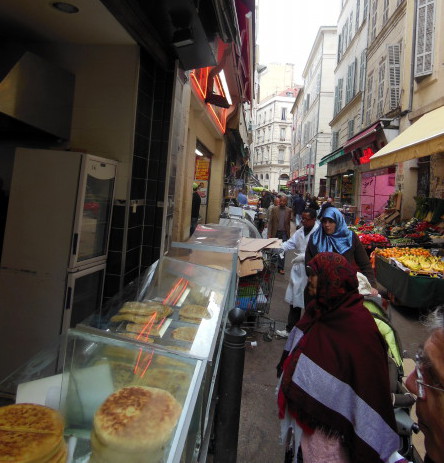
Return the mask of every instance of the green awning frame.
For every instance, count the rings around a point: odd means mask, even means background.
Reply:
[[[319,166],[322,166],[344,155],[345,153],[343,148],[340,148],[328,154],[322,158],[319,164]]]

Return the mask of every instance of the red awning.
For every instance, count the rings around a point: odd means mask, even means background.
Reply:
[[[343,147],[345,153],[348,153],[359,147],[363,147],[371,143],[376,140],[377,136],[377,131],[382,125],[380,121],[369,127],[353,137],[346,142]]]

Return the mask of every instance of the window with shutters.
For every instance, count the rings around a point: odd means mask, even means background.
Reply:
[[[366,123],[368,126],[371,122],[371,120],[373,101],[373,73],[368,76],[367,83],[367,91],[366,112]]]
[[[335,117],[338,112],[338,87],[336,84],[334,94],[334,115]]]
[[[367,20],[368,12],[368,4],[369,0],[363,0],[363,21],[365,21]]]
[[[352,138],[354,134],[354,119],[352,119],[348,121],[348,139]]]
[[[388,45],[389,71],[389,81],[390,103],[390,110],[397,108],[399,106],[400,88],[400,44]]]
[[[371,19],[371,40],[374,40],[376,36],[377,18],[377,0],[372,0],[372,5],[371,14],[372,18]]]
[[[347,49],[348,45],[348,37],[349,39],[348,32],[348,20],[347,20],[344,25],[342,30],[343,44],[343,52],[344,54]]]
[[[342,44],[342,34],[339,34],[338,39],[338,64],[340,60],[341,62],[342,52],[342,48],[341,50]]]
[[[353,11],[350,12],[349,21],[349,44],[352,40],[353,36]]]
[[[359,86],[360,91],[364,91],[365,90],[365,86],[366,60],[366,50],[363,50],[361,53],[360,69]]]
[[[343,91],[343,79],[339,79],[338,82],[338,110],[337,112],[341,111],[342,107]]]
[[[355,25],[356,30],[357,32],[360,26],[360,0],[357,0],[356,3],[356,27]]]
[[[384,0],[383,9],[383,24],[384,24],[388,21],[389,11],[389,0]]]
[[[337,131],[333,131],[332,134],[332,151],[334,151],[338,148],[339,138],[339,132]]]
[[[353,62],[352,64],[348,66],[347,78],[346,85],[346,91],[345,102],[346,104],[353,99],[354,95],[355,85],[355,74],[356,62]]]
[[[435,9],[435,0],[419,0],[417,7],[416,45],[415,64],[415,77],[419,77],[431,74],[433,70],[434,35]]]
[[[385,76],[385,71],[386,65],[385,60],[380,64],[379,68],[378,77],[378,82],[377,105],[377,117],[381,117],[383,115],[384,111],[384,98]]]
[[[305,113],[308,112],[310,105],[310,94],[307,94],[306,97],[305,102],[305,106],[304,104],[305,108],[304,109]]]

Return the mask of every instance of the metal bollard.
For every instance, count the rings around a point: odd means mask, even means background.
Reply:
[[[246,332],[240,327],[245,317],[245,312],[238,308],[230,310],[228,316],[231,326],[225,330],[225,334],[223,343],[220,369],[218,399],[215,422],[214,463],[235,463],[237,458],[237,452],[240,414],[244,365]]]

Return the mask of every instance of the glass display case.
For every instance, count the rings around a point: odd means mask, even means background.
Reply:
[[[187,451],[187,443],[194,448],[199,427],[198,416],[194,414],[204,373],[203,361],[197,359],[159,350],[143,343],[127,342],[87,327],[68,331],[65,365],[61,383],[60,408],[65,418],[65,437],[70,444],[74,463],[92,461],[115,461],[121,453],[127,461],[131,461],[132,456],[137,455],[137,461],[179,462]],[[137,433],[138,426],[141,430],[136,443],[132,442],[130,435]],[[132,453],[128,450],[131,445],[135,446]],[[113,427],[107,427],[111,418]]]
[[[227,307],[233,308],[235,305],[235,297],[237,285],[238,255],[239,244],[242,238],[242,228],[234,226],[218,225],[214,224],[198,225],[192,236],[185,242],[173,242],[168,254],[177,258],[202,265],[211,266],[221,269],[225,269],[231,272],[230,286],[228,292]]]
[[[178,462],[196,463],[207,450],[211,433],[217,393],[217,377],[227,315],[227,304],[231,281],[231,263],[200,265],[189,261],[163,256],[138,280],[130,285],[100,312],[94,313],[76,327],[70,329],[54,348],[40,354],[29,365],[25,366],[4,384],[10,399],[45,404],[61,410],[65,418],[65,436],[75,463],[107,461],[135,461],[167,463]],[[144,411],[138,440],[109,435],[100,423],[107,416],[113,416],[124,421],[134,412],[134,406],[118,405],[128,394],[146,396],[154,395],[157,403],[167,402],[168,428],[156,424],[155,416],[163,417],[166,413]]]
[[[148,272],[149,282],[143,279],[138,282],[131,299],[119,298],[117,304],[97,315],[85,320],[82,324],[106,331],[126,340],[132,340],[149,344],[154,344],[168,350],[179,351],[200,358],[207,359],[212,357],[220,328],[231,274],[223,269],[207,267],[168,257],[161,257],[153,273]]]

